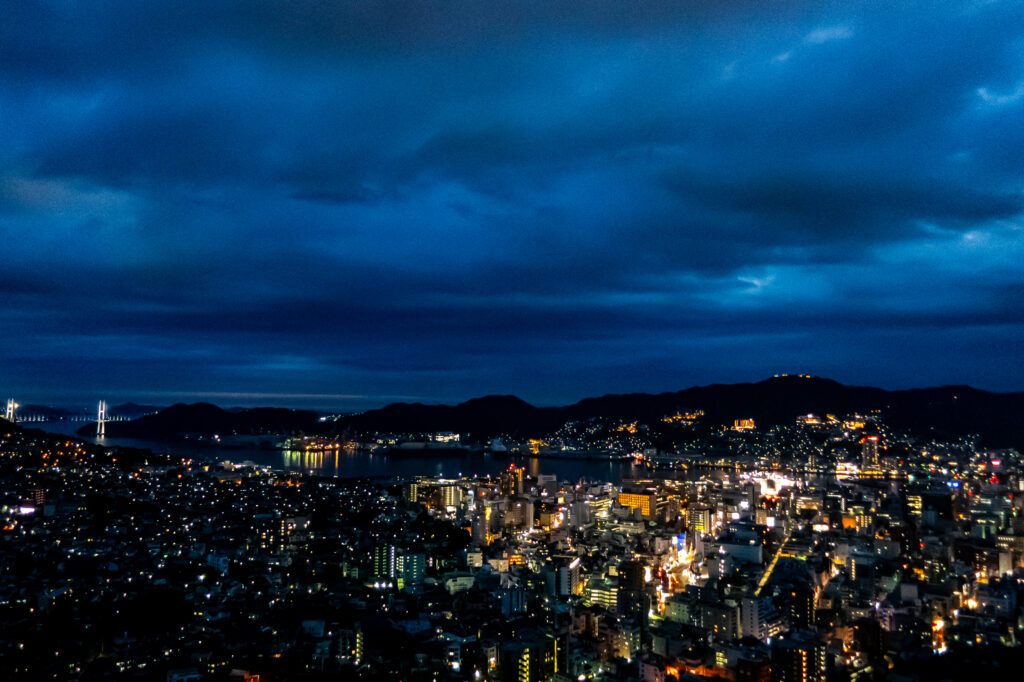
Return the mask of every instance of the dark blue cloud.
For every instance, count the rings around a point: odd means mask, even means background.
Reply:
[[[960,382],[1001,390],[1021,389],[1024,189],[1024,44],[1011,28],[1024,20],[1020,3],[864,5],[671,2],[519,3],[180,2],[169,5],[113,1],[101,3],[13,2],[0,25],[0,316],[0,385],[26,399],[92,396],[251,395],[254,401],[346,406],[384,402],[394,396],[452,400],[489,392],[516,392],[542,403],[608,391],[669,390],[695,383],[754,379],[774,371],[807,371],[887,387]]]

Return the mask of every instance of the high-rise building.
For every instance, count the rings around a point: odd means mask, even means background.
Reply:
[[[38,508],[41,508],[45,503],[45,489],[38,487],[30,489],[28,499],[32,504]]]
[[[814,591],[808,586],[798,586],[789,590],[786,599],[786,614],[790,629],[807,628],[815,627],[815,598]]]
[[[485,507],[485,509],[477,512],[472,521],[471,528],[471,542],[476,547],[480,547],[487,546],[489,542],[489,523],[488,518],[490,514],[490,507]]]
[[[688,528],[691,535],[697,536],[710,534],[714,531],[712,510],[707,506],[703,505],[695,505],[688,508]]]
[[[879,440],[878,436],[866,436],[861,439],[861,470],[878,468],[879,462]]]
[[[499,478],[499,490],[502,495],[507,497],[522,494],[523,482],[523,467],[516,468],[514,464],[502,472]]]
[[[511,586],[498,589],[498,596],[502,614],[507,618],[517,614],[526,613],[527,598],[527,594],[525,590],[518,586]]]
[[[559,672],[558,659],[558,641],[551,635],[541,635],[537,634],[519,638],[515,641],[506,642],[501,645],[500,679],[509,682],[537,682],[551,679]]]
[[[397,576],[397,570],[396,549],[394,545],[388,544],[383,544],[375,546],[373,555],[374,569],[374,578],[392,579]]]
[[[441,502],[443,507],[448,508],[453,508],[458,507],[462,500],[462,489],[457,485],[446,485],[441,487]]]
[[[771,658],[772,682],[823,682],[826,678],[826,645],[818,640],[814,631],[796,630],[772,641]]]
[[[748,597],[741,598],[740,605],[740,621],[741,635],[745,637],[753,637],[762,641],[766,640],[768,636],[768,624],[771,619],[773,608],[771,601],[768,597]]]
[[[425,575],[426,559],[426,555],[422,553],[407,553],[399,556],[397,560],[398,567],[398,574],[403,580],[405,586],[414,586],[422,583]]]
[[[351,628],[340,629],[338,637],[338,660],[357,664],[363,659],[364,639],[360,623],[357,623]]]
[[[648,600],[644,590],[645,584],[645,565],[638,561],[627,561],[621,563],[618,568],[618,576],[617,611],[620,616],[629,619],[645,620],[649,609]]]
[[[569,512],[569,522],[575,528],[582,528],[591,522],[591,511],[589,503],[585,500],[576,500],[570,505]]]
[[[260,548],[272,552],[284,552],[288,550],[289,545],[292,541],[292,537],[299,524],[295,517],[290,517],[277,519],[270,521],[268,525],[264,526],[260,535]]]
[[[556,585],[556,594],[561,597],[566,597],[580,594],[582,586],[580,579],[580,570],[581,560],[579,557],[567,556],[559,556],[554,557]]]
[[[523,530],[532,530],[534,526],[534,506],[533,502],[526,498],[514,498],[509,501],[508,507],[513,526]]]

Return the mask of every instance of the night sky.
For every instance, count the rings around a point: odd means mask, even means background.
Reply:
[[[962,383],[998,391],[1024,390],[1024,8],[1020,2],[909,3],[655,2],[251,2],[52,2],[0,1],[0,391],[23,401],[188,401],[354,408],[400,400],[457,401],[490,393],[514,393],[536,404],[558,404],[608,392],[676,390],[697,384],[759,380],[776,372],[802,372],[890,388]]]

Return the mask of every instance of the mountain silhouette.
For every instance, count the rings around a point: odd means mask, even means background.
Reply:
[[[489,395],[453,405],[412,403],[397,403],[323,423],[314,412],[276,408],[226,410],[208,403],[178,404],[129,422],[107,423],[108,437],[171,438],[185,434],[358,433],[424,434],[445,431],[469,434],[472,440],[482,441],[495,436],[542,437],[569,421],[599,417],[653,423],[680,410],[703,410],[702,424],[709,427],[732,424],[735,419],[753,418],[758,427],[793,424],[796,417],[803,414],[876,414],[893,427],[940,438],[953,438],[977,433],[986,447],[1024,447],[1024,420],[1018,419],[1024,408],[1024,393],[995,393],[964,386],[949,386],[893,391],[872,387],[845,385],[830,379],[800,375],[780,375],[755,383],[715,384],[666,393],[611,394],[582,400],[568,406],[536,407],[513,395]],[[78,433],[85,435],[96,433],[95,424],[84,426]]]

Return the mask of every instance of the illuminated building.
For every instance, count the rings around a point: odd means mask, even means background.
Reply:
[[[609,511],[611,507],[611,502],[610,495],[596,499],[587,501],[592,517],[596,519],[603,520],[608,518]]]
[[[697,625],[706,631],[711,638],[717,641],[725,641],[737,637],[740,626],[739,619],[739,609],[737,604],[731,600],[721,601],[706,601],[702,600],[697,603],[694,613],[694,619]]]
[[[732,428],[733,430],[738,431],[747,431],[756,429],[754,419],[736,419]]]
[[[712,520],[713,516],[710,508],[706,506],[696,506],[688,508],[688,525],[692,534],[706,535],[712,533],[714,529]]]
[[[271,552],[287,552],[291,543],[293,534],[301,525],[304,529],[308,524],[308,519],[291,517],[277,520],[262,532],[260,536],[260,547]]]
[[[923,506],[923,496],[919,493],[910,493],[906,495],[906,501],[909,515],[915,519],[920,520],[922,516]]]
[[[771,653],[772,682],[823,682],[826,678],[826,648],[824,643],[819,641],[813,632],[799,630],[791,632],[780,638],[773,640]]]
[[[516,468],[514,464],[502,472],[499,479],[499,490],[502,495],[508,497],[522,494],[523,486],[523,467]]]
[[[584,594],[587,600],[591,603],[609,609],[614,609],[617,605],[617,599],[616,588],[610,582],[598,577],[593,577],[587,583]]]
[[[558,647],[555,637],[538,635],[502,644],[501,648],[500,679],[504,682],[538,682],[552,678],[558,671]]]
[[[361,661],[363,657],[364,645],[364,638],[360,624],[356,623],[352,629],[344,629],[340,630],[338,639],[339,659],[349,661],[358,665]]]
[[[679,411],[674,414],[665,416],[662,420],[665,423],[673,423],[685,425],[693,425],[700,417],[704,416],[704,410],[697,410],[695,411],[686,411],[688,412]]]
[[[400,555],[397,560],[397,570],[403,581],[405,586],[421,584],[425,575],[426,559],[426,555],[421,553],[407,553],[409,554]]]
[[[652,518],[657,509],[657,493],[651,490],[640,492],[621,492],[619,495],[619,502],[620,506],[632,509],[639,509],[641,514],[645,518]]]
[[[878,436],[866,436],[861,439],[861,466],[862,470],[877,469],[879,465],[879,441]]]
[[[374,549],[373,562],[374,560],[374,576],[378,578],[395,578],[397,574],[397,570],[396,549],[394,545],[377,545]]]
[[[454,508],[458,507],[462,500],[462,489],[457,485],[446,485],[441,487],[441,502],[443,507],[448,508]]]
[[[605,631],[605,645],[608,649],[611,656],[623,659],[631,659],[641,650],[642,634],[641,629],[635,626],[625,626],[620,624],[618,627]]]
[[[777,635],[782,628],[779,616],[770,598],[766,597],[748,597],[741,598],[740,605],[740,634],[745,637],[753,637],[764,642],[767,638]]]
[[[556,568],[556,592],[558,596],[566,597],[580,594],[582,586],[580,580],[580,567],[581,561],[580,557],[564,556],[553,557]]]
[[[510,517],[513,525],[517,528],[524,530],[532,530],[534,526],[534,505],[532,501],[526,498],[517,498],[510,501],[509,507]]]
[[[589,503],[583,499],[572,503],[569,509],[569,516],[570,524],[575,528],[580,528],[590,523],[591,519],[591,512]]]
[[[538,521],[540,528],[546,531],[556,528],[560,525],[562,514],[558,509],[549,509],[543,510],[538,514]]]

